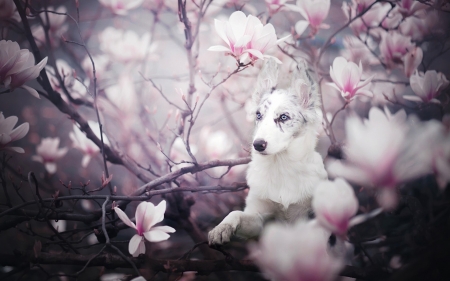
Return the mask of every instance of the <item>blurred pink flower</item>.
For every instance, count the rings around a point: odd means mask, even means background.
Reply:
[[[364,69],[371,65],[379,64],[378,59],[373,55],[365,44],[360,40],[354,36],[350,35],[344,37],[343,42],[344,47],[341,51],[342,56],[349,61],[360,62]],[[376,43],[371,40],[367,40],[367,45],[369,45],[369,48],[373,48]]]
[[[296,23],[296,30],[299,35],[306,29],[308,25],[311,26],[313,34],[317,33],[319,28],[326,29],[330,27],[322,22],[327,16],[329,12],[330,6],[330,0],[298,0],[295,5],[285,5],[290,9],[295,12],[299,12],[306,20],[302,20]]]
[[[271,16],[280,11],[285,5],[285,3],[289,0],[265,0],[265,3],[270,15]]]
[[[109,9],[115,14],[120,15],[125,15],[127,14],[129,10],[134,9],[140,6],[144,1],[145,0],[99,0],[100,4]]]
[[[14,151],[20,153],[24,153],[24,149],[19,147],[14,147],[8,146],[13,142],[22,138],[28,133],[29,129],[29,123],[25,122],[14,129],[14,127],[17,123],[18,119],[16,116],[12,116],[5,118],[2,112],[0,112],[0,151],[5,150]]]
[[[439,127],[435,122],[420,122],[411,117],[407,121],[405,111],[401,110],[393,115],[387,110],[384,114],[381,109],[374,107],[370,110],[368,119],[362,120],[357,116],[351,116],[346,121],[346,144],[343,149],[345,156],[345,161],[332,161],[328,166],[328,172],[333,176],[342,177],[350,181],[363,186],[382,188],[382,195],[378,198],[381,206],[389,209],[394,207],[396,202],[395,187],[399,184],[431,173],[431,148],[429,144],[436,138]]]
[[[436,177],[436,180],[440,189],[444,190],[450,181],[450,132],[445,132],[444,129],[441,133],[440,137],[437,141],[437,144],[433,146],[433,170]],[[444,120],[450,117],[449,115],[444,116]]]
[[[379,35],[379,28],[377,28],[385,17],[387,13],[390,9],[390,5],[382,3],[376,3],[361,17],[354,20],[350,25],[350,27],[355,35],[365,38],[369,27],[370,27],[369,34],[378,37]],[[363,1],[353,0],[350,5],[344,1],[342,5],[342,9],[348,21],[356,17],[367,9],[371,5],[376,1],[372,0],[367,0]]]
[[[125,31],[113,28],[114,27],[108,27],[99,35],[100,49],[108,55],[110,56],[113,61],[117,61],[123,63],[127,63],[135,61],[145,60],[147,52],[150,54],[154,51],[156,46],[155,44],[149,45],[151,36],[148,32],[140,35],[130,30]]]
[[[411,41],[411,37],[405,36],[396,31],[383,32],[381,36],[381,41],[379,46],[380,50],[380,54],[383,60],[389,68],[393,68],[395,66],[403,63],[403,56],[407,54],[411,50],[415,49],[415,45]]]
[[[409,17],[413,15],[417,12],[421,10],[426,9],[428,6],[416,0],[401,0],[397,2],[398,8],[398,10],[403,17]]]
[[[314,220],[310,222],[299,222],[294,226],[290,226],[282,224],[273,224],[266,227],[258,243],[250,245],[250,256],[258,266],[266,277],[271,280],[294,281],[330,281],[335,279],[344,264],[341,259],[333,257],[327,253],[327,244],[330,233],[319,226]]]
[[[105,78],[107,72],[107,68],[110,62],[107,56],[105,55],[96,55],[98,56],[93,56],[93,60],[95,65],[96,75],[97,80],[101,80]],[[89,56],[86,56],[81,63],[81,65],[86,74],[89,78],[93,79],[93,66]]]
[[[443,73],[439,73],[434,70],[429,71],[424,72],[426,73],[416,71],[410,78],[410,85],[412,89],[417,96],[403,96],[404,99],[412,101],[428,103],[428,102],[441,103],[436,98],[444,88],[446,88],[449,84],[449,82]]]
[[[1,40],[0,43],[0,84],[12,91],[17,88],[22,88],[26,90],[35,97],[40,98],[36,90],[23,84],[26,82],[32,80],[38,77],[41,71],[45,66],[47,62],[47,56],[35,66],[35,60],[33,54],[26,49],[21,50],[19,46],[16,42]]]
[[[427,35],[433,31],[434,32],[440,29],[440,26],[436,26],[439,21],[439,14],[435,11],[426,12],[425,10],[421,10],[413,16],[408,17],[403,20],[399,27],[399,31],[405,36],[409,36],[415,41],[419,41],[423,39]]]
[[[18,13],[15,5],[13,1],[14,0],[0,0],[0,20],[8,20],[12,19],[17,21],[19,22],[22,20],[21,19]]]
[[[56,161],[63,157],[67,152],[69,148],[63,148],[59,149],[58,147],[60,142],[60,138],[54,138],[48,137],[50,138],[43,138],[40,143],[37,147],[36,151],[37,155],[32,156],[33,160],[44,164],[46,169],[48,173],[53,174],[56,172],[57,168]]]
[[[316,216],[317,221],[326,229],[340,236],[345,235],[349,226],[351,226],[350,219],[356,214],[359,205],[353,189],[343,178],[337,178],[333,181],[322,181],[317,187],[314,193],[312,203],[312,207]]]
[[[168,233],[173,233],[176,231],[172,227],[166,226],[153,226],[164,219],[164,215],[166,208],[166,202],[164,199],[155,207],[153,203],[149,202],[142,202],[137,206],[135,217],[136,224],[132,222],[124,212],[120,208],[116,207],[114,209],[119,218],[128,226],[135,229],[137,232],[131,239],[129,245],[129,252],[134,258],[141,254],[145,254],[145,247],[144,238],[151,242],[158,242],[166,240],[170,237]]]
[[[58,46],[62,36],[66,33],[68,29],[68,25],[64,23],[66,22],[67,15],[61,15],[67,13],[67,9],[64,5],[59,7],[55,10],[53,6],[49,6],[46,10],[56,12],[56,13],[49,12],[47,13],[40,13],[40,17],[44,25],[49,25],[49,35],[50,43],[53,48]],[[39,24],[34,26],[31,28],[33,36],[35,37],[37,45],[40,46],[46,45],[45,32],[43,26]],[[48,24],[47,22],[47,15],[48,17]]]
[[[287,37],[277,40],[275,30],[272,24],[263,25],[259,19],[251,15],[246,17],[244,13],[240,11],[237,11],[231,14],[228,21],[222,21],[215,19],[215,28],[217,33],[228,46],[228,47],[219,45],[208,48],[209,51],[215,51],[226,52],[235,58],[241,63],[245,63],[259,59],[265,60],[263,59],[270,56],[263,54],[268,50],[287,38]],[[277,62],[281,63],[276,57]]]
[[[405,54],[403,58],[404,68],[404,72],[406,76],[408,78],[415,72],[422,61],[423,57],[423,52],[421,48],[419,47],[415,47]]]
[[[79,149],[84,155],[81,164],[83,168],[86,168],[89,163],[91,158],[99,152],[100,150],[97,145],[87,138],[85,134],[75,125],[73,125],[73,131],[69,133],[69,136],[72,141],[73,145],[73,147]]]
[[[334,59],[333,64],[330,68],[330,76],[334,83],[328,83],[332,86],[340,91],[343,98],[348,101],[352,99],[357,95],[373,96],[374,95],[369,91],[362,88],[369,84],[373,76],[369,78],[364,81],[361,81],[362,73],[363,71],[361,61],[358,67],[354,62],[348,61],[342,57],[338,57]]]

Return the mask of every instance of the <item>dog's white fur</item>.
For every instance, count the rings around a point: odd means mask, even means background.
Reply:
[[[256,90],[253,96],[253,101],[256,108],[255,112],[258,116],[253,141],[262,140],[266,142],[264,151],[252,150],[252,158],[247,173],[247,182],[250,188],[244,211],[233,211],[217,226],[208,233],[209,244],[221,244],[229,241],[232,235],[248,238],[258,236],[263,228],[264,221],[271,218],[290,223],[299,220],[306,220],[311,209],[311,200],[314,189],[318,182],[328,178],[321,157],[315,150],[318,129],[321,125],[320,102],[317,84],[310,77],[305,63],[300,63],[294,72],[291,81],[290,88],[286,90],[276,89],[278,74],[277,64],[272,60],[267,60],[258,77]],[[289,119],[283,122],[280,115],[287,115]]]

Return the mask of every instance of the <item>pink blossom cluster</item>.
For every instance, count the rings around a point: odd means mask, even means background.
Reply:
[[[264,26],[258,18],[251,15],[246,16],[243,12],[238,11],[231,14],[228,21],[215,20],[215,28],[217,33],[227,46],[213,46],[207,49],[210,51],[214,51],[225,52],[233,57],[240,63],[245,64],[259,59],[264,60],[264,58],[270,57],[269,55],[265,54],[268,50],[287,38],[283,38],[278,40],[273,25],[269,23]],[[282,62],[275,58],[275,59],[280,63]]]

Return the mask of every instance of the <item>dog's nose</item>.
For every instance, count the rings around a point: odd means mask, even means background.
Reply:
[[[256,139],[253,143],[253,145],[254,149],[260,152],[264,151],[265,150],[267,146],[267,142],[262,139]]]

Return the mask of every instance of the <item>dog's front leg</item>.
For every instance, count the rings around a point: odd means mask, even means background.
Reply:
[[[225,217],[223,221],[208,233],[209,244],[222,244],[230,241],[230,238],[234,235],[244,238],[250,238],[258,236],[261,233],[265,220],[269,217],[273,215],[273,205],[267,200],[262,200],[254,197],[250,194],[246,201],[247,205],[244,211],[233,211]]]

